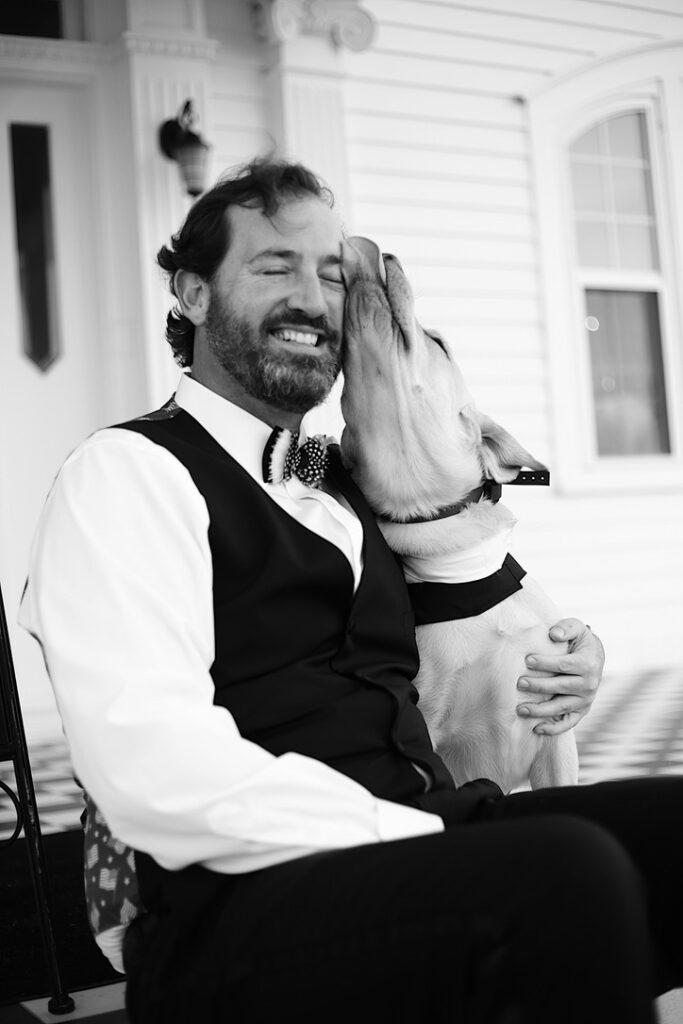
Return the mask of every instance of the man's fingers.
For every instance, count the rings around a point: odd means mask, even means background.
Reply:
[[[537,734],[555,735],[574,727],[588,712],[597,691],[604,663],[604,650],[600,641],[586,624],[575,618],[564,618],[550,629],[551,638],[566,642],[568,649],[564,648],[554,655],[530,653],[525,659],[526,670],[516,683],[522,697],[517,709],[518,716],[529,720]],[[529,698],[528,702],[523,701],[525,693]]]
[[[577,652],[553,655],[539,654],[529,654],[525,660],[527,667],[537,672],[556,674],[572,674],[577,675],[577,667],[583,668],[592,665],[592,658],[585,658]]]
[[[581,698],[569,695],[554,695],[551,700],[528,703],[520,703],[517,707],[517,714],[525,718],[548,719],[571,713],[580,713],[586,704]]]
[[[551,639],[559,641],[570,641],[580,639],[591,628],[577,618],[572,617],[568,617],[560,620],[552,626],[549,632]]]
[[[581,675],[568,674],[574,669],[573,665],[568,668],[568,673],[553,674],[546,676],[524,675],[518,680],[517,687],[522,693],[526,693],[552,696],[558,694],[581,695],[585,685],[585,680]]]
[[[587,709],[586,702],[577,697],[555,695],[551,700],[528,704],[521,704],[517,706],[517,714],[531,722],[540,719],[533,729],[534,733],[541,735],[557,735],[572,728],[585,716]]]
[[[572,712],[562,716],[557,720],[549,720],[536,726],[533,731],[538,735],[557,735],[574,727],[582,718],[584,714]]]
[[[604,662],[604,649],[600,640],[589,628],[584,626],[583,631],[576,639],[570,640],[568,651],[553,655],[531,652],[525,659],[527,667],[532,670],[534,675],[538,672],[567,674],[596,680],[596,685],[601,675]]]

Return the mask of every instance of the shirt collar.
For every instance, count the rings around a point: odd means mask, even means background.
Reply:
[[[195,380],[187,374],[182,374],[175,396],[177,404],[200,423],[223,448],[257,481],[263,482],[262,467],[263,450],[273,429],[269,425]]]

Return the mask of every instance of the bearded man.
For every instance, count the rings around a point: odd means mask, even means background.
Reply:
[[[154,414],[94,434],[69,457],[56,480],[38,529],[21,621],[41,642],[90,815],[86,878],[102,899],[91,898],[91,921],[112,960],[122,938],[131,1022],[299,1022],[504,1020],[636,1024],[652,1020],[651,996],[680,978],[680,854],[646,809],[681,806],[677,780],[653,781],[645,799],[631,789],[600,787],[503,796],[495,783],[479,779],[457,789],[432,748],[412,684],[418,662],[410,607],[401,572],[333,446],[308,447],[298,435],[303,414],[324,399],[340,369],[345,298],[341,228],[328,191],[300,164],[257,161],[205,193],[160,259],[180,308],[169,314],[167,336],[184,373],[174,398]],[[576,620],[562,620],[566,639],[583,638],[563,663],[569,695],[530,705],[539,720],[571,709],[573,722],[589,708],[602,667],[602,647]],[[107,893],[118,896],[120,915],[114,928],[103,926]],[[560,657],[543,659],[540,668],[558,673]],[[126,850],[125,863],[114,872],[113,858]]]

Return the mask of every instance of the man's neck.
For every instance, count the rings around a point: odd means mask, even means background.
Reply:
[[[207,368],[193,364],[191,370],[191,377],[196,381],[272,427],[279,426],[284,427],[295,433],[299,431],[302,418],[302,413],[289,412],[276,408],[265,402],[247,393],[241,385],[226,372],[219,373],[209,372]]]

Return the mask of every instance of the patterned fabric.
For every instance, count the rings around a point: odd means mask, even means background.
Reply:
[[[263,462],[263,477],[265,482],[276,483],[288,480],[295,474],[303,483],[317,488],[327,471],[329,458],[327,452],[327,446],[335,440],[322,435],[317,435],[305,441],[303,445],[299,446],[299,435],[285,428],[275,427],[264,449]]]
[[[175,400],[175,396],[172,396],[161,408],[139,418],[145,421],[156,421],[173,418],[180,412],[180,407]]]
[[[84,877],[86,904],[90,928],[96,936],[110,928],[128,924],[143,911],[138,889],[134,851],[122,842],[113,837],[105,819],[88,794],[84,792],[86,808],[83,818],[84,830]]]

